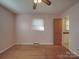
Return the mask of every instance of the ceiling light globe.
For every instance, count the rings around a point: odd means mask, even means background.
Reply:
[[[43,0],[38,0],[38,3],[41,3],[42,1]]]
[[[34,3],[38,3],[38,0],[34,0]]]

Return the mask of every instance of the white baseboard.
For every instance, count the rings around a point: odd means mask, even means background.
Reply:
[[[53,43],[40,43],[40,45],[53,45]]]
[[[72,53],[79,57],[79,54],[74,51],[71,49],[69,49],[71,52]]]
[[[4,52],[15,45],[16,44],[13,44],[8,47],[0,51],[0,54]]]
[[[16,43],[16,45],[33,45],[35,43]],[[40,43],[40,45],[53,45],[53,43]]]
[[[33,45],[33,43],[16,43],[16,45]]]

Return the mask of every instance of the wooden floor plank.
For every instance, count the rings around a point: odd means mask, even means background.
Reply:
[[[79,59],[78,57],[73,54],[71,54],[68,50],[63,47],[58,46],[46,45],[23,45],[25,46],[21,45],[17,45],[13,47],[4,52],[5,53],[0,54],[0,59]]]

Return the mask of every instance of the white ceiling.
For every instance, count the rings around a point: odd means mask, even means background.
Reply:
[[[0,4],[1,4],[14,12],[19,13],[36,13],[49,14],[58,14],[63,12],[69,8],[76,3],[79,2],[79,0],[49,0],[52,1],[52,5],[51,6],[47,6],[47,5],[43,3],[39,4],[38,5],[36,10],[33,10],[33,0],[0,0]]]

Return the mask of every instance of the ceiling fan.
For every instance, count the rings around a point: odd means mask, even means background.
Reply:
[[[33,5],[33,9],[36,9],[38,3],[39,3],[43,2],[49,6],[51,5],[51,1],[47,0],[34,0]]]

